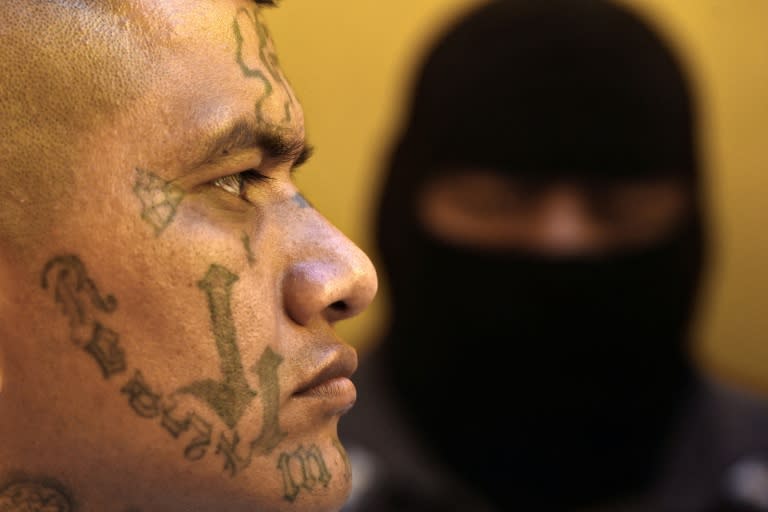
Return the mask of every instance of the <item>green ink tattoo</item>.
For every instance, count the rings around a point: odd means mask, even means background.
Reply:
[[[233,22],[233,28],[236,44],[236,60],[245,77],[257,79],[262,82],[263,90],[261,95],[256,101],[256,114],[259,121],[278,130],[292,120],[292,110],[295,104],[293,93],[279,70],[279,62],[276,54],[270,44],[270,38],[267,28],[259,21],[257,13],[245,8],[240,8],[237,13]],[[277,124],[269,122],[262,113],[265,101],[272,96],[274,89],[273,81],[279,85],[285,93],[288,99],[284,102],[284,118]],[[246,62],[243,54],[245,39],[242,26],[239,20],[243,15],[247,18],[259,41],[259,54],[257,67],[251,67]],[[258,67],[263,65],[272,80]]]
[[[256,259],[251,247],[250,240],[249,236],[245,232],[242,236],[241,240],[245,249],[246,253],[246,257],[248,262],[251,266],[255,263]]]
[[[178,406],[174,396],[164,397],[153,389],[146,381],[141,371],[136,370],[132,379],[121,388],[120,392],[128,397],[129,405],[139,417],[150,419],[160,418],[160,425],[175,439],[179,439],[183,434],[191,431],[191,437],[184,449],[184,456],[187,460],[194,461],[201,459],[206,454],[211,442],[213,430],[211,424],[206,421],[194,412],[188,412],[183,417],[174,415]]]
[[[240,354],[231,308],[232,287],[239,278],[221,265],[212,264],[198,286],[207,296],[212,329],[220,362],[221,380],[207,379],[194,382],[165,397],[149,384],[140,370],[134,370],[131,378],[119,388],[121,394],[126,396],[128,404],[138,417],[156,420],[175,440],[188,433],[183,457],[193,462],[204,457],[211,446],[214,432],[212,424],[193,411],[178,413],[178,401],[184,394],[201,401],[216,413],[231,432],[220,432],[216,452],[224,458],[224,469],[233,476],[249,466],[254,455],[268,456],[286,436],[279,425],[280,391],[278,371],[284,359],[268,346],[250,371],[259,379],[263,422],[260,435],[243,444],[235,428],[248,406],[258,394],[247,382]],[[117,300],[111,295],[103,296],[88,275],[80,259],[72,254],[54,257],[44,267],[41,277],[42,289],[53,288],[55,298],[72,327],[71,339],[98,362],[106,379],[126,370],[125,355],[119,343],[119,335],[96,318],[96,312],[110,313],[117,309]],[[290,465],[303,451],[288,455],[286,470],[291,474]],[[312,451],[304,455],[306,465],[313,462]],[[249,247],[249,239],[245,234],[242,241]],[[84,337],[82,329],[91,333]]]
[[[178,392],[190,394],[201,400],[213,410],[229,428],[234,428],[257,393],[249,387],[242,364],[230,305],[231,297],[231,289],[238,277],[222,266],[213,264],[198,285],[207,295],[213,331],[220,362],[221,373],[224,380],[218,381],[208,379],[194,382],[178,390]]]
[[[336,448],[342,458],[344,465],[344,477],[347,482],[350,482],[352,479],[352,471],[351,462],[349,456],[347,452],[341,443],[336,437],[332,441],[333,446]]]
[[[146,418],[156,418],[160,413],[160,395],[152,391],[146,383],[142,374],[139,370],[136,370],[132,379],[120,389],[121,393],[126,394],[129,398],[129,403],[133,410],[140,416]]]
[[[278,462],[278,468],[282,474],[284,486],[284,499],[291,502],[295,501],[301,490],[313,491],[321,486],[326,488],[331,480],[331,476],[320,450],[315,444],[306,450],[301,445],[292,453],[285,452],[280,455]]]
[[[292,104],[292,98],[289,92],[291,90],[279,69],[279,60],[277,55],[270,43],[271,39],[268,29],[264,24],[260,23],[255,13],[253,19],[259,39],[259,52],[260,60],[264,65],[274,81],[279,83],[288,96],[290,100],[285,104],[289,106]]]
[[[89,318],[87,314],[88,302],[95,309],[109,313],[113,312],[117,306],[117,300],[111,295],[102,297],[95,284],[88,276],[82,261],[75,255],[70,254],[55,257],[47,262],[43,270],[41,278],[41,285],[43,289],[47,289],[49,285],[49,275],[56,269],[55,276],[54,295],[56,302],[60,304],[65,315],[69,317],[71,326],[83,325],[88,322]]]
[[[299,207],[303,209],[306,208],[314,208],[311,204],[301,193],[297,192],[292,198],[292,199]]]
[[[193,412],[188,412],[184,418],[179,418],[172,416],[177,406],[173,400],[168,404],[163,407],[161,424],[173,437],[177,439],[184,433],[191,429],[196,433],[185,448],[184,453],[185,458],[191,461],[199,460],[206,454],[207,450],[211,443],[212,433],[212,425]]]
[[[117,307],[117,301],[113,295],[102,296],[94,282],[90,279],[82,262],[77,256],[70,254],[55,257],[47,262],[43,269],[41,277],[41,285],[43,289],[53,288],[55,301],[60,305],[63,314],[69,318],[70,330],[70,340],[76,345],[81,347],[95,359],[106,379],[124,371],[126,367],[124,350],[120,347],[118,334],[102,324],[96,317],[98,313],[113,313]]]
[[[142,206],[141,218],[153,227],[155,233],[158,237],[172,221],[176,214],[178,206],[184,197],[184,191],[176,185],[166,181],[151,172],[136,168],[136,180],[134,184],[133,191],[140,201]]]
[[[263,404],[263,423],[260,435],[249,443],[241,446],[241,439],[237,430],[233,430],[231,438],[225,433],[221,433],[216,448],[216,454],[224,457],[224,470],[233,476],[250,466],[254,454],[258,456],[268,455],[283,440],[287,434],[282,431],[279,425],[279,387],[277,375],[277,369],[284,359],[267,347],[252,371],[259,376],[262,390],[261,397]],[[238,452],[244,447],[243,453]]]
[[[252,460],[253,450],[249,449],[245,455],[241,455],[237,453],[240,442],[239,433],[235,430],[231,439],[227,437],[225,433],[221,434],[219,442],[217,445],[216,454],[222,455],[225,460],[224,470],[230,474],[230,476],[234,476],[249,466]]]
[[[233,22],[233,29],[237,46],[236,53],[236,60],[244,75],[249,78],[253,78],[259,80],[262,84],[263,91],[256,101],[256,112],[257,118],[260,123],[267,124],[263,114],[263,103],[273,94],[273,85],[264,73],[257,67],[250,67],[245,61],[243,54],[243,47],[245,40],[238,18],[243,12],[255,27],[259,23],[250,13],[247,9],[241,8],[238,12]]]
[[[73,502],[66,491],[60,486],[47,482],[23,481],[21,482],[14,482],[0,489],[0,511],[5,512],[72,512],[74,508]]]
[[[287,434],[282,431],[279,424],[279,400],[280,394],[277,369],[284,359],[267,346],[257,364],[251,370],[260,378],[261,398],[263,405],[263,424],[260,436],[251,443],[251,448],[261,455],[268,455],[284,438]]]
[[[95,321],[92,339],[86,344],[85,349],[96,361],[99,365],[106,380],[115,374],[122,373],[126,368],[125,355],[124,351],[119,344],[119,335],[112,330]]]
[[[70,336],[72,342],[81,347],[95,359],[107,379],[126,370],[125,354],[119,343],[118,334],[95,319],[95,312],[111,313],[117,309],[117,301],[113,295],[103,296],[88,275],[81,260],[76,255],[63,255],[51,259],[44,267],[41,277],[41,285],[43,289],[53,288],[55,301],[61,306],[63,314],[68,318],[72,329]],[[196,414],[191,412],[181,419],[171,416],[176,403],[163,400],[147,383],[141,371],[135,370],[132,378],[119,391],[128,397],[129,404],[137,415],[144,418],[161,417],[161,425],[177,439],[182,433],[192,430],[193,435],[183,453],[188,460],[197,460],[203,457],[211,443],[212,426]],[[91,332],[88,337],[83,332]],[[7,510],[0,507],[0,512]]]

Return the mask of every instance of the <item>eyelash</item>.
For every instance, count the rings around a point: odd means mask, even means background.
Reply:
[[[272,178],[263,174],[258,169],[251,169],[238,173],[218,178],[212,182],[213,185],[221,188],[226,191],[238,196],[238,197],[242,197],[244,191],[243,187],[250,183],[264,183],[272,180]]]

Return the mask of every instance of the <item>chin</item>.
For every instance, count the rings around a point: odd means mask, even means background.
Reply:
[[[287,442],[276,449],[271,457],[275,462],[279,471],[281,506],[275,510],[286,511],[322,511],[335,512],[341,509],[349,497],[352,486],[351,466],[345,450],[335,435],[325,437],[320,440],[305,440],[301,442]]]
[[[243,472],[241,482],[237,476],[229,483],[238,486],[228,498],[243,492],[243,508],[238,505],[224,507],[226,511],[293,512],[338,512],[349,498],[352,486],[351,467],[345,450],[335,436],[329,436],[295,439],[288,437],[269,454],[255,458],[252,466]],[[210,510],[220,512],[222,507],[221,501],[216,508]]]

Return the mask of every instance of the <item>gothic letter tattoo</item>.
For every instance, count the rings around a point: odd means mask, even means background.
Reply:
[[[188,412],[184,418],[179,418],[172,416],[177,406],[173,400],[170,405],[167,405],[163,408],[161,425],[175,438],[179,438],[183,434],[191,429],[196,433],[184,449],[184,455],[186,459],[193,461],[201,459],[206,453],[211,443],[212,431],[212,426],[193,412]]]
[[[253,450],[246,446],[247,452],[244,456],[237,453],[240,442],[239,433],[235,430],[231,439],[228,438],[225,433],[221,433],[220,439],[216,450],[216,454],[221,454],[225,460],[224,470],[229,472],[230,476],[234,476],[248,467],[251,463]]]
[[[135,412],[140,416],[146,418],[156,418],[160,413],[160,396],[152,391],[146,383],[142,374],[139,370],[136,370],[132,379],[126,385],[121,388],[121,393],[126,394],[129,398],[129,403]]]
[[[80,259],[75,255],[56,256],[48,262],[44,267],[41,278],[42,289],[48,289],[49,283],[53,280],[54,296],[57,303],[61,306],[63,314],[69,318],[73,341],[82,346],[91,339],[95,310],[110,313],[116,309],[117,301],[112,295],[102,296],[94,283],[88,276],[84,266]]]
[[[229,428],[234,428],[257,393],[249,387],[241,361],[230,305],[232,286],[239,278],[222,266],[213,264],[198,285],[207,294],[213,332],[220,361],[221,372],[223,379],[219,381],[208,379],[194,382],[178,390],[179,393],[191,394],[209,406]]]
[[[268,455],[279,444],[286,435],[280,428],[279,421],[279,384],[277,370],[284,358],[277,354],[268,346],[264,351],[258,362],[251,370],[259,376],[261,388],[261,398],[263,405],[263,424],[260,436],[251,443],[251,448],[261,455]]]
[[[110,329],[103,326],[98,322],[94,322],[93,337],[89,343],[85,346],[85,350],[92,355],[99,365],[102,371],[104,378],[108,378],[115,374],[123,372],[126,369],[125,356],[123,349],[119,346],[119,335]]]
[[[207,452],[208,448],[211,444],[212,430],[211,424],[207,422],[194,413],[190,413],[188,426],[196,433],[184,449],[184,454],[187,459],[193,461],[201,459]]]
[[[72,512],[74,508],[72,501],[64,491],[51,484],[29,481],[12,483],[0,489],[0,512]]]
[[[96,318],[98,312],[111,313],[117,308],[117,301],[113,295],[102,296],[95,284],[88,276],[83,264],[77,256],[71,254],[56,257],[50,260],[44,267],[41,278],[41,284],[44,290],[53,287],[55,300],[61,307],[63,314],[69,318],[71,342],[81,347],[93,357],[99,365],[106,379],[125,370],[126,366],[124,350],[120,347],[118,334],[106,327]]]
[[[278,469],[282,471],[284,486],[284,499],[293,502],[302,489],[312,491],[320,486],[327,487],[331,479],[331,475],[326,465],[318,446],[314,445],[307,450],[300,446],[292,453],[283,453],[278,460]]]

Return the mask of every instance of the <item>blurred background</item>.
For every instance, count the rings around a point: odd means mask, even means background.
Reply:
[[[623,0],[647,15],[679,48],[693,74],[701,109],[703,158],[707,192],[712,214],[713,257],[698,325],[698,359],[704,367],[729,380],[768,394],[768,268],[768,215],[765,210],[768,188],[768,32],[764,28],[768,15],[767,0]],[[284,0],[279,9],[265,11],[265,17],[275,39],[282,66],[305,109],[309,139],[316,149],[314,158],[297,172],[297,183],[311,203],[378,262],[371,234],[372,213],[378,193],[381,163],[388,152],[416,66],[432,37],[448,22],[481,0]],[[363,351],[374,340],[386,317],[387,277],[380,274],[380,292],[372,308],[360,316],[339,325],[340,335]]]

